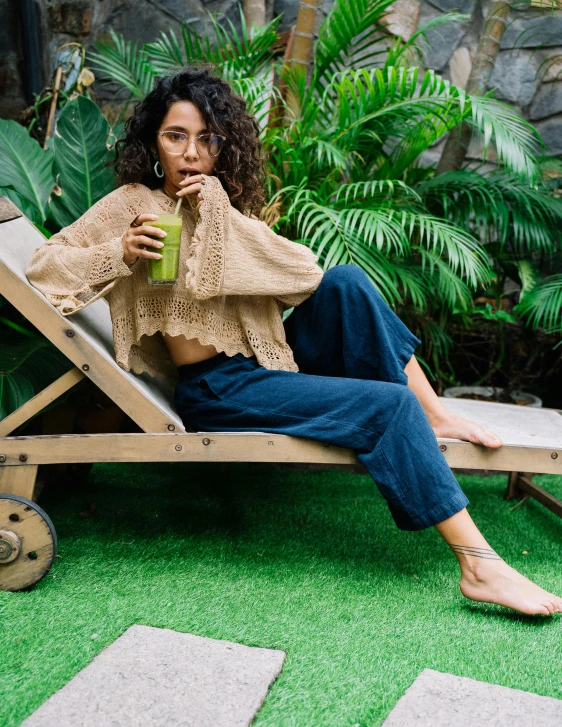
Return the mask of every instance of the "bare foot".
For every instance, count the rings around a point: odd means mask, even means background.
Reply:
[[[504,444],[499,436],[480,425],[455,415],[448,414],[441,419],[431,422],[432,428],[437,438],[450,438],[463,440],[482,445],[491,448],[499,448]]]
[[[461,591],[465,597],[471,600],[496,604],[507,607],[528,615],[551,615],[556,612],[562,612],[562,598],[548,592],[533,583],[508,565],[502,559],[485,561],[481,560],[477,563],[472,563],[470,568],[464,568],[460,584]]]

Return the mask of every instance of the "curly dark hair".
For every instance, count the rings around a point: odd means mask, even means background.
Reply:
[[[196,105],[203,117],[210,131],[227,137],[215,166],[214,174],[218,175],[233,206],[241,212],[259,214],[264,204],[264,170],[263,153],[257,121],[247,112],[245,101],[235,93],[226,81],[211,74],[208,68],[185,67],[178,71],[157,79],[153,90],[141,101],[135,105],[133,113],[125,122],[126,137],[116,142],[115,166],[119,185],[139,182],[152,189],[160,187],[163,181],[155,175],[153,168],[156,158],[151,151],[156,139],[156,134],[171,105],[179,101],[190,101]]]

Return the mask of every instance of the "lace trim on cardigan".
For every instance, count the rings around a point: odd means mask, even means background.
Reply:
[[[248,357],[255,355],[259,363],[268,369],[298,371],[291,349],[287,343],[280,341],[269,341],[258,332],[244,327],[237,322],[220,317],[213,310],[201,308],[195,301],[179,298],[163,299],[142,297],[137,299],[135,310],[126,310],[113,315],[112,319],[116,357],[119,364],[127,370],[131,369],[138,373],[156,371],[160,375],[170,376],[176,373],[172,363],[150,354],[143,345],[143,336],[152,336],[156,333],[167,333],[172,336],[183,335],[187,338],[197,338],[202,345],[211,345],[230,356],[240,353]],[[139,366],[141,361],[151,368]]]
[[[78,309],[82,308],[88,301],[88,297],[94,297],[86,291],[82,294],[78,293],[77,296],[69,294],[57,294],[46,291],[44,294],[50,304],[57,308],[63,316],[64,315],[74,312]],[[82,300],[77,297],[79,295],[86,300]]]
[[[205,199],[200,209],[200,219],[192,239],[189,256],[186,260],[187,271],[186,278],[186,288],[198,299],[205,299],[210,298],[218,294],[224,276],[224,262],[223,241],[228,234],[227,227],[228,216],[230,208],[230,202],[219,180],[215,177],[208,177],[205,182]]]

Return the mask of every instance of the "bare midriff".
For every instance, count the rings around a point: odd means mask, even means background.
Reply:
[[[168,348],[172,361],[176,367],[183,365],[197,363],[215,356],[218,352],[216,348],[212,345],[202,345],[197,338],[189,339],[182,335],[172,336],[168,334],[164,334],[163,338]]]

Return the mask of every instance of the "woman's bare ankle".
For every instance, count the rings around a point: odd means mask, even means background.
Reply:
[[[486,547],[458,546],[450,543],[451,548],[457,557],[461,571],[462,577],[475,583],[485,583],[490,577],[494,573],[503,565],[508,566],[505,562],[493,549]]]

